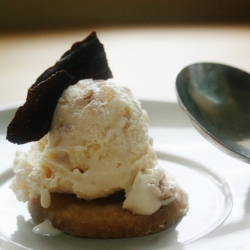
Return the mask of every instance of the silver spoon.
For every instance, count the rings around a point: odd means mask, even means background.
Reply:
[[[191,120],[200,133],[207,139],[224,152],[245,162],[250,163],[250,74],[238,69],[225,65],[214,63],[196,63],[188,66],[181,70],[176,79],[176,87],[178,99],[180,104],[188,114]]]

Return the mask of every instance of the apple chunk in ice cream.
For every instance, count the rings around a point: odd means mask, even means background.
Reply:
[[[148,132],[148,117],[146,112],[127,87],[120,86],[107,79],[84,78],[80,80],[76,80],[62,91],[53,110],[53,114],[48,131],[38,140],[34,142],[28,152],[17,152],[14,162],[15,177],[11,186],[19,201],[29,202],[29,210],[33,219],[39,223],[46,219],[50,220],[54,226],[67,233],[84,237],[103,238],[140,236],[159,231],[170,226],[181,218],[186,212],[188,204],[187,194],[180,187],[173,177],[162,167],[158,163],[156,155],[153,149],[153,141]],[[46,80],[34,86],[32,90],[42,85]],[[66,68],[59,68],[70,75]],[[57,73],[53,74],[48,79],[53,79]],[[110,78],[110,74],[105,78]],[[59,83],[62,78],[58,78]]]

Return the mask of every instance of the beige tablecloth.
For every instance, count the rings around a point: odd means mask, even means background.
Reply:
[[[110,67],[117,83],[128,86],[134,92],[135,96],[141,99],[146,99],[170,101],[176,101],[175,86],[175,78],[179,70],[186,65],[196,62],[203,61],[218,62],[232,65],[250,72],[250,26],[167,26],[145,27],[138,27],[94,28],[97,32],[98,37],[105,47]],[[84,39],[93,29],[84,30],[47,32],[39,33],[13,34],[0,36],[0,104],[19,102],[24,102],[28,88],[43,71],[54,63],[70,47],[73,42]]]

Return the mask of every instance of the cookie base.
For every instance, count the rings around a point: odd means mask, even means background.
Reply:
[[[172,225],[182,218],[187,209],[187,198],[185,193],[182,194],[182,199],[173,201],[169,205],[163,206],[156,212],[151,215],[142,215],[134,214],[127,210],[122,208],[122,206],[124,199],[124,193],[120,193],[112,195],[106,198],[101,198],[89,201],[82,199],[78,199],[74,194],[69,194],[51,193],[51,203],[50,207],[46,209],[41,206],[39,198],[35,199],[31,199],[28,203],[28,209],[33,220],[37,223],[42,223],[45,219],[49,219],[54,227],[66,233],[76,236],[94,238],[124,238],[129,237],[142,236],[158,232]]]

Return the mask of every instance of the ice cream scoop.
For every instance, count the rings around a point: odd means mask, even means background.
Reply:
[[[49,132],[39,141],[34,143],[28,153],[17,152],[14,167],[16,175],[11,187],[20,201],[26,201],[32,198],[41,197],[41,205],[46,208],[50,206],[50,192],[72,193],[81,198],[88,200],[108,196],[116,192],[124,190],[126,198],[124,202],[123,207],[135,213],[144,214],[151,214],[155,212],[162,206],[175,199],[175,190],[180,187],[170,176],[165,174],[165,170],[158,164],[156,156],[152,146],[153,142],[148,133],[148,117],[146,111],[142,109],[140,102],[136,100],[128,88],[117,85],[110,81],[87,79],[69,87],[62,93],[55,110]],[[161,182],[169,180],[171,184],[169,188],[169,195],[166,196],[166,188],[164,188],[165,195],[162,199]]]

